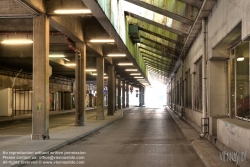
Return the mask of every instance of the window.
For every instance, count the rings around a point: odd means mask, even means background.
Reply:
[[[199,111],[203,110],[202,109],[202,59],[201,59],[195,64],[195,68],[194,83],[194,110]]]
[[[236,74],[236,94],[237,112],[234,114],[240,117],[246,118],[250,118],[249,99],[249,42],[245,42],[237,47],[236,50]]]
[[[185,90],[186,88],[185,95],[185,107],[190,108],[192,108],[192,98],[191,83],[191,79],[190,68],[185,74]]]

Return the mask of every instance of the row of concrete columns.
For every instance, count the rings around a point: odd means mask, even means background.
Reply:
[[[34,18],[33,32],[35,32],[33,38],[33,94],[32,117],[32,132],[31,139],[34,140],[45,139],[49,139],[49,78],[51,74],[50,70],[49,61],[49,20],[47,15],[41,15]],[[86,72],[85,74],[86,66],[86,43],[76,43],[76,51],[75,60],[76,64],[75,75],[75,126],[82,126],[86,124],[86,109],[85,105],[86,89]],[[97,67],[97,77],[96,81],[97,87],[97,110],[96,119],[101,120],[105,118],[104,115],[104,57],[97,57],[96,61]],[[114,115],[116,108],[116,85],[115,72],[114,65],[108,65],[108,111],[107,115]],[[126,105],[125,102],[125,80],[122,80],[122,109],[129,106],[128,84],[127,87],[127,94]],[[118,109],[121,109],[121,79],[118,79]]]

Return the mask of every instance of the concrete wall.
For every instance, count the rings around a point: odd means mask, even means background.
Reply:
[[[218,132],[217,139],[231,149],[236,152],[238,149],[238,153],[245,152],[247,152],[247,158],[250,159],[250,153],[249,155],[250,149],[250,133],[249,122],[244,122],[239,120],[226,118],[224,119],[218,119],[217,122],[217,128]]]
[[[221,142],[235,151],[238,147],[243,148],[249,151],[250,147],[249,137],[250,135],[249,126],[250,126],[249,122],[245,122],[248,128],[240,126],[235,122],[240,121],[232,119],[232,122],[226,124],[224,119],[227,113],[226,106],[227,102],[226,100],[227,92],[226,88],[227,80],[227,76],[225,66],[225,60],[230,57],[229,53],[230,45],[233,43],[227,44],[223,57],[214,49],[226,36],[227,38],[229,34],[237,25],[241,24],[241,30],[238,31],[241,35],[241,40],[243,40],[250,35],[250,0],[233,0],[229,1],[225,0],[218,0],[207,19],[207,54],[207,92],[207,103],[208,115],[210,123],[209,132],[210,135],[216,135]],[[191,47],[184,60],[184,74],[189,68],[191,75],[194,71],[195,63],[199,58],[203,57],[204,42],[203,44],[204,34],[200,32]],[[186,108],[185,111],[185,117],[189,122],[199,128],[201,120],[202,113]],[[180,67],[172,80],[172,88],[174,88],[176,83],[181,77],[182,70]],[[180,113],[181,106],[178,106],[173,108]],[[192,90],[193,88],[193,79],[192,81]],[[236,43],[241,41],[239,39]]]

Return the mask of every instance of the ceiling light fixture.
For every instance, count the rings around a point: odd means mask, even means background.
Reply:
[[[66,58],[63,58],[64,60],[69,62],[70,60]]]
[[[141,73],[130,73],[130,75],[141,75]]]
[[[54,13],[59,14],[88,14],[92,12],[88,9],[58,9],[54,11]]]
[[[139,71],[136,69],[125,69],[125,71]]]
[[[106,56],[111,57],[126,57],[126,54],[121,54],[115,53],[117,54],[113,53],[115,54],[109,54]]]
[[[53,55],[49,55],[50,58],[64,58],[65,56],[66,55],[59,54],[55,54]]]
[[[69,66],[76,66],[76,64],[74,63],[67,63],[64,65]]]
[[[98,70],[94,69],[87,69],[84,71],[89,72],[94,72]]]
[[[119,66],[129,66],[133,65],[133,63],[118,63]]]
[[[238,56],[237,61],[244,61],[244,57],[239,57]]]
[[[31,44],[34,42],[32,40],[26,39],[9,39],[7,40],[3,40],[1,43],[5,45],[20,45]]]
[[[133,77],[136,78],[142,78],[144,77],[140,77],[136,76],[138,77]]]
[[[114,39],[91,39],[90,42],[93,43],[111,43],[115,42]]]

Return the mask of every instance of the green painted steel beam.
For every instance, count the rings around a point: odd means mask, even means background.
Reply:
[[[154,67],[152,68],[163,70],[170,71],[170,67],[165,69],[164,67],[158,64],[157,64],[150,62],[145,62],[146,65],[150,67]],[[147,66],[147,68],[148,68],[148,67]]]
[[[163,50],[158,50],[150,46],[147,46],[143,44],[139,44],[139,48],[142,49],[149,51],[156,54],[160,55],[164,57],[170,58],[175,57],[173,58],[178,58],[178,56],[173,54],[171,54],[167,52],[161,51]]]
[[[166,30],[167,30],[175,34],[185,37],[187,37],[189,32],[191,28],[190,26],[186,26],[182,25],[183,27],[176,26],[174,27],[170,27],[166,26],[166,23],[159,23],[151,20],[147,18],[142,17],[138,15],[131,13],[126,12],[128,13],[126,14],[132,17],[147,23],[163,29]]]
[[[139,30],[141,30],[143,31],[159,37],[164,37],[164,39],[169,40],[169,41],[177,44],[184,45],[184,43],[186,38],[177,34],[173,33],[169,31],[153,25],[138,19],[132,17],[127,15],[126,18],[126,19],[129,24],[133,24],[138,26]]]
[[[169,63],[165,62],[158,61],[154,59],[151,59],[150,56],[143,55],[145,56],[143,57],[145,62],[150,62],[158,64],[164,67],[168,67],[171,65]]]
[[[198,9],[192,6],[183,4],[183,3],[173,0],[167,0],[169,1],[163,0],[153,1],[149,1],[143,0],[145,1],[133,0],[125,0],[127,1],[134,4],[155,12],[160,14],[171,18],[178,21],[182,22],[191,26],[194,24],[195,16],[197,16],[198,12]],[[174,4],[176,5],[176,8],[172,8],[168,6],[165,6],[165,5]],[[179,8],[180,8],[181,6],[182,10],[176,9]]]
[[[141,38],[151,42],[153,43],[157,43],[156,44],[164,46],[170,50],[173,50],[171,51],[178,53],[176,54],[180,54],[181,53],[181,49],[176,47],[172,47],[168,45],[163,42],[157,41],[157,40],[153,38],[149,38],[144,36],[141,36]]]
[[[169,62],[160,61],[157,59],[152,58],[150,55],[147,55],[143,54],[143,58],[144,60],[156,63],[160,64],[167,67],[171,65],[170,64]]]
[[[168,47],[168,46],[161,45],[157,43],[155,43],[146,39],[142,38],[140,38],[140,43],[145,45],[156,49],[160,51],[165,52],[176,55],[180,54],[174,50],[173,49]]]
[[[139,30],[150,34],[160,38],[163,39],[164,39],[175,44],[180,46],[184,46],[184,42],[185,38],[181,36],[177,36],[175,39],[171,39],[174,37],[170,38],[172,37],[167,33],[167,31],[160,28],[156,27],[153,29],[148,29],[143,27],[139,27]]]
[[[165,76],[169,75],[167,74],[169,73],[163,70],[159,70],[152,68],[148,67],[149,70],[151,71],[162,75],[163,74]]]
[[[153,53],[145,50],[141,50],[141,54],[146,54],[158,59],[163,60],[161,61],[166,61],[171,62],[171,59],[164,57],[161,56]]]
[[[166,37],[160,36],[160,37],[155,34],[151,32],[147,32],[142,30],[139,30],[139,35],[143,37],[149,38],[150,39],[163,44],[173,48],[182,48],[183,46],[183,44],[178,44],[177,42],[173,42],[166,39],[164,38]]]

